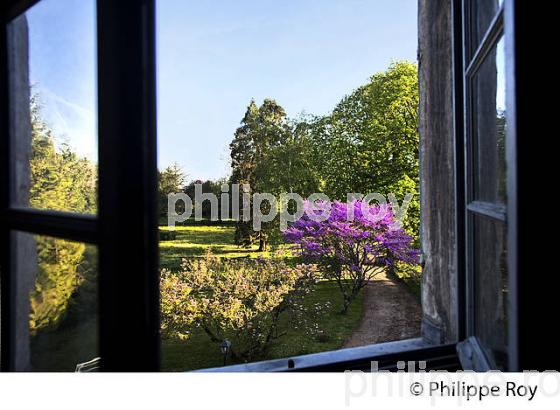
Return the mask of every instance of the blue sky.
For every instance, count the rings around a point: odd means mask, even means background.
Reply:
[[[313,0],[283,1],[255,0],[221,1],[159,0],[157,4],[158,66],[158,154],[160,168],[177,161],[191,179],[218,178],[227,175],[229,168],[228,145],[251,97],[259,103],[265,98],[275,98],[291,117],[303,112],[314,114],[327,114],[342,97],[366,81],[373,73],[386,69],[392,60],[416,60],[417,38],[417,0]],[[95,8],[93,0],[44,0],[28,12],[31,44],[31,79],[43,102],[45,115],[58,135],[81,153],[95,159],[96,155]]]
[[[95,160],[97,156],[96,74],[95,5],[94,0],[43,0],[26,12],[29,28],[29,37],[30,79],[34,92],[38,94],[42,107],[43,115],[54,130],[57,137],[61,142],[67,142],[81,154]]]

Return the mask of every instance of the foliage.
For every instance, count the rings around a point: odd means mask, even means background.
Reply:
[[[222,210],[222,203],[221,199],[222,191],[222,186],[224,185],[228,186],[228,191],[224,191],[229,194],[230,190],[227,178],[222,179],[201,181],[203,180],[198,180],[192,181],[185,187],[184,191],[190,198],[194,206],[196,197],[195,193],[196,185],[200,185],[200,190],[202,194],[211,193],[218,199],[216,211],[218,216],[218,220],[221,220]],[[200,204],[202,217],[205,219],[211,219],[211,205],[210,201],[205,201]],[[228,209],[231,209],[231,198],[228,194]]]
[[[411,246],[412,238],[401,228],[390,207],[386,205],[371,205],[361,201],[346,203],[336,201],[332,203],[305,203],[305,214],[301,219],[293,223],[283,234],[288,242],[296,244],[303,257],[308,261],[317,263],[325,278],[334,279],[338,284],[343,298],[342,313],[346,311],[361,289],[382,270],[398,261],[414,264],[418,264],[418,251]],[[312,216],[322,214],[327,210],[331,210],[328,218],[321,220]]]
[[[413,198],[404,221],[404,227],[417,241],[419,237],[419,182],[418,165],[419,161],[418,110],[418,85],[416,64],[402,61],[394,63],[385,71],[373,75],[369,81],[342,99],[329,115],[318,117],[301,117],[290,121],[281,106],[269,98],[259,107],[251,102],[230,146],[233,173],[231,181],[235,183],[248,183],[254,192],[265,192],[275,194],[283,192],[295,192],[305,197],[314,192],[321,192],[333,199],[346,200],[349,193],[363,193],[377,192],[386,195],[393,193],[398,201],[402,201],[407,193],[413,193]],[[269,222],[262,232],[253,232],[250,223],[239,222],[236,238],[241,245],[249,245],[257,241],[265,245],[268,238],[277,226],[276,222]]]
[[[338,296],[338,287],[334,281],[318,281],[312,292],[302,299],[303,309],[309,322],[302,326],[294,323],[291,312],[286,311],[280,314],[278,325],[278,333],[283,334],[279,339],[273,340],[264,358],[265,360],[278,359],[312,353],[340,349],[360,323],[364,305],[362,292],[350,307],[347,315],[340,315],[338,307],[331,302]],[[162,371],[183,371],[205,368],[223,366],[223,357],[218,346],[214,343],[209,343],[207,334],[200,328],[194,328],[186,341],[175,338],[168,338],[162,339]],[[243,359],[237,360],[228,357],[228,364],[242,363]],[[310,312],[316,312],[315,318],[311,318]]]
[[[96,213],[96,196],[97,172],[96,168],[88,159],[78,157],[67,144],[57,146],[55,136],[46,122],[41,117],[40,108],[36,95],[31,102],[32,148],[30,163],[31,178],[29,203],[31,207],[54,210],[81,213]]]
[[[421,265],[417,264],[408,264],[400,261],[396,261],[393,266],[388,267],[388,274],[393,276],[391,277],[398,280],[404,283],[409,290],[416,296],[419,301],[421,297],[421,291],[422,269]]]
[[[226,260],[218,258],[209,253],[204,259],[183,261],[182,270],[176,274],[163,270],[161,277],[162,323],[162,333],[167,336],[187,337],[194,326],[201,327],[213,343],[220,343],[226,339],[232,340],[231,355],[238,360],[252,360],[263,356],[273,340],[281,336],[277,331],[280,314],[294,306],[305,295],[309,293],[315,278],[313,267],[306,265],[291,267],[279,260],[270,259]]]
[[[385,71],[373,75],[368,83],[358,88],[340,101],[331,114],[307,122],[307,129],[314,146],[312,157],[309,163],[314,166],[314,172],[321,177],[322,190],[332,199],[345,200],[348,193],[358,192],[364,194],[376,192],[386,195],[393,192],[399,201],[409,192],[415,193],[408,212],[408,217],[404,222],[405,229],[417,239],[419,232],[419,184],[418,163],[419,159],[418,112],[418,85],[416,64],[405,62],[395,62]]]
[[[41,117],[37,98],[35,95],[31,100],[32,128],[32,150],[30,162],[30,188],[29,205],[35,208],[82,213],[96,213],[96,186],[97,174],[96,167],[87,159],[78,157],[69,146],[63,144],[58,147],[52,131]],[[30,329],[33,334],[42,329],[59,324],[67,311],[72,297],[79,285],[85,281],[86,273],[90,270],[84,258],[84,253],[86,248],[84,244],[42,236],[36,236],[38,264],[38,274],[31,297]]]
[[[79,273],[85,249],[84,244],[44,237],[39,237],[37,241],[37,248],[39,264],[39,271],[31,297],[30,329],[33,334],[38,330],[59,324],[67,310],[72,296],[82,281],[82,277]]]
[[[167,217],[168,209],[168,195],[178,193],[183,191],[186,178],[185,174],[179,165],[175,163],[158,172],[158,200],[160,217]],[[184,210],[184,205],[179,200],[177,212],[181,214]]]
[[[252,99],[249,105],[240,126],[236,131],[230,146],[232,170],[231,183],[248,184],[253,193],[269,193],[277,196],[282,193],[297,193],[303,196],[307,196],[320,190],[320,179],[315,171],[316,167],[312,163],[313,142],[306,122],[302,120],[293,121],[288,119],[284,110],[277,102],[267,98],[259,108]],[[245,246],[258,242],[260,251],[266,250],[272,236],[278,233],[278,218],[270,222],[264,222],[261,230],[257,232],[252,229],[252,222],[238,221],[235,238],[237,244]],[[270,204],[265,201],[261,206],[261,212],[266,215],[270,210]],[[250,208],[252,213],[254,205],[251,201]]]
[[[266,99],[259,108],[252,99],[241,122],[241,126],[235,131],[234,138],[230,145],[230,152],[232,171],[231,182],[235,184],[247,184],[252,191],[262,193],[267,192],[274,193],[278,187],[270,183],[270,175],[269,171],[272,167],[269,161],[272,157],[275,149],[282,146],[289,136],[289,127],[284,109],[272,99]],[[253,230],[251,221],[240,220],[237,224],[235,236],[236,243],[245,246],[249,246],[255,242],[259,242],[259,251],[267,250],[269,233],[274,227],[274,222],[263,223],[262,228],[258,231]],[[270,204],[266,201],[260,208],[264,215],[270,211]],[[252,195],[250,208],[253,215]]]

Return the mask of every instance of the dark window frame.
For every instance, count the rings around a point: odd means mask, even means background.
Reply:
[[[11,175],[9,126],[10,119],[8,94],[10,75],[8,71],[6,31],[8,23],[34,5],[37,0],[6,1],[1,8],[0,62],[1,118],[1,187],[0,220],[2,283],[1,363],[3,372],[14,370],[15,338],[13,313],[15,304],[11,232],[20,231],[97,244],[99,251],[99,351],[101,358],[101,369],[105,371],[159,371],[159,277],[158,269],[156,120],[155,97],[155,5],[153,0],[123,1],[97,0],[97,26],[99,187],[97,216],[71,214],[62,212],[13,208],[10,202],[10,187]],[[121,242],[118,234],[120,230],[130,232],[130,239]]]
[[[551,356],[554,341],[547,336],[547,326],[542,326],[536,318],[542,315],[541,306],[535,300],[549,300],[553,298],[554,287],[543,287],[534,277],[534,273],[547,268],[548,262],[535,260],[534,256],[546,252],[547,246],[534,239],[543,233],[543,229],[536,226],[533,220],[534,204],[533,192],[535,179],[542,178],[547,158],[532,141],[532,137],[537,131],[538,117],[532,105],[541,97],[530,80],[540,74],[536,62],[539,57],[539,48],[534,46],[543,35],[539,30],[535,30],[534,24],[545,25],[538,19],[539,9],[521,0],[504,0],[476,48],[466,45],[462,56],[455,55],[455,80],[462,84],[455,96],[456,111],[457,162],[459,180],[457,186],[463,186],[463,192],[457,192],[458,204],[463,204],[463,210],[458,212],[463,244],[459,250],[460,267],[464,287],[461,291],[462,340],[458,345],[458,352],[464,367],[479,370],[487,370],[493,368],[472,328],[473,322],[472,300],[473,288],[473,274],[468,262],[472,257],[472,233],[468,225],[469,214],[503,222],[507,228],[508,314],[508,371],[556,369]],[[468,184],[469,180],[468,131],[468,77],[473,75],[488,53],[497,42],[501,34],[505,46],[506,128],[507,197],[504,205],[474,201]],[[475,1],[457,0],[456,4],[455,24],[462,26],[459,35],[467,40],[468,33],[467,26]]]
[[[0,7],[0,148],[0,253],[2,305],[1,358],[2,371],[14,371],[13,354],[15,344],[11,311],[14,303],[10,232],[16,230],[93,243],[99,247],[100,269],[100,341],[101,369],[107,371],[159,371],[159,313],[156,185],[157,175],[156,147],[155,70],[155,0],[118,1],[97,0],[99,147],[99,211],[97,216],[85,216],[58,212],[11,208],[9,194],[10,168],[9,114],[6,27],[10,20],[23,13],[40,0],[6,0]],[[521,0],[505,0],[499,18],[491,24],[491,30],[502,29],[507,42],[506,67],[508,129],[507,133],[508,181],[507,215],[508,231],[508,262],[510,290],[509,311],[509,329],[510,370],[539,367],[529,354],[535,344],[522,335],[535,324],[520,320],[519,304],[526,310],[532,288],[521,286],[528,281],[517,272],[528,265],[517,253],[522,241],[518,234],[518,223],[528,212],[519,201],[517,191],[521,186],[527,192],[528,185],[521,182],[518,165],[525,171],[527,158],[518,157],[518,138],[529,129],[528,105],[518,97],[529,85],[522,80],[529,76],[523,64],[532,46],[519,40],[531,21]],[[468,212],[476,212],[492,218],[504,219],[506,210],[480,203],[465,204],[469,196],[465,189],[466,164],[464,133],[465,105],[465,73],[471,73],[477,66],[473,63],[464,68],[464,20],[467,0],[453,0],[454,105],[456,146],[455,150],[458,247],[459,340],[470,349],[458,348],[464,366],[478,354],[476,343],[470,336],[468,254],[464,252],[470,239],[465,224]],[[419,360],[423,357],[448,357],[455,345],[419,347],[418,339],[302,356],[305,371],[338,371],[349,368],[367,369],[371,360]],[[274,371],[298,371],[293,360],[275,361]],[[243,370],[266,370],[271,361],[249,366]],[[132,233],[129,241],[119,242],[118,229]],[[475,52],[475,60],[485,52],[483,47]],[[135,198],[131,208],[125,199]],[[484,43],[496,34],[491,31]],[[126,343],[133,337],[136,343]]]
[[[473,12],[478,2],[463,0],[462,5],[462,19],[463,51],[461,68],[462,86],[462,104],[463,135],[457,134],[462,140],[463,164],[464,168],[462,185],[463,189],[464,222],[464,249],[458,251],[464,255],[465,292],[464,301],[464,334],[467,340],[459,346],[459,353],[464,363],[466,357],[471,356],[470,362],[464,365],[477,370],[487,370],[495,367],[491,360],[484,352],[481,341],[477,337],[475,327],[477,307],[476,303],[475,266],[475,257],[474,252],[475,246],[474,231],[475,217],[488,218],[505,224],[507,216],[507,207],[503,205],[477,200],[475,193],[475,173],[478,169],[477,159],[475,154],[477,147],[477,135],[473,133],[476,127],[475,120],[475,110],[472,92],[475,77],[481,66],[503,36],[505,28],[504,23],[504,4],[499,7],[496,13],[492,18],[484,34],[480,39],[478,44],[473,44],[474,37],[471,32],[477,14]]]

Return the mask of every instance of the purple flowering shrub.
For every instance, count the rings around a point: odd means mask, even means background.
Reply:
[[[296,245],[295,249],[299,252],[306,262],[317,264],[324,277],[336,281],[343,297],[342,313],[346,313],[347,309],[363,287],[378,274],[385,269],[393,267],[396,262],[418,265],[419,251],[412,246],[413,238],[403,230],[400,223],[395,217],[390,205],[371,205],[362,201],[354,201],[347,203],[335,201],[335,202],[304,203],[305,212],[302,217],[293,223],[283,233],[285,240]],[[323,218],[316,217],[323,214]]]

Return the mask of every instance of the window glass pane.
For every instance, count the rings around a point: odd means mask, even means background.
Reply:
[[[482,39],[490,27],[491,23],[497,14],[504,0],[476,0],[468,3],[471,13],[470,23],[470,37],[471,45],[470,52],[471,57],[479,46]]]
[[[472,80],[472,92],[473,128],[472,133],[474,153],[474,199],[489,202],[505,203],[506,197],[506,172],[505,149],[506,118],[505,103],[505,61],[504,42],[503,37],[494,49],[490,52]]]
[[[507,364],[507,296],[508,292],[507,255],[506,251],[507,241],[507,231],[504,223],[482,217],[474,216],[474,271],[475,287],[474,291],[475,297],[475,335],[478,336],[488,356],[498,368],[504,369]]]
[[[12,202],[14,206],[92,214],[96,213],[97,156],[96,63],[95,0],[42,0],[9,24],[9,36],[12,45],[10,55],[10,91],[12,123],[11,135],[13,148],[15,188],[12,192]]]
[[[98,356],[97,308],[98,304],[97,257],[97,248],[92,245],[25,233],[17,232],[11,235],[16,250],[15,270],[18,286],[16,301],[17,309],[20,314],[16,315],[17,327],[27,330],[27,339],[24,333],[18,333],[18,348],[23,358],[27,349],[29,358],[28,369],[35,371],[75,371],[78,364],[88,362]]]

